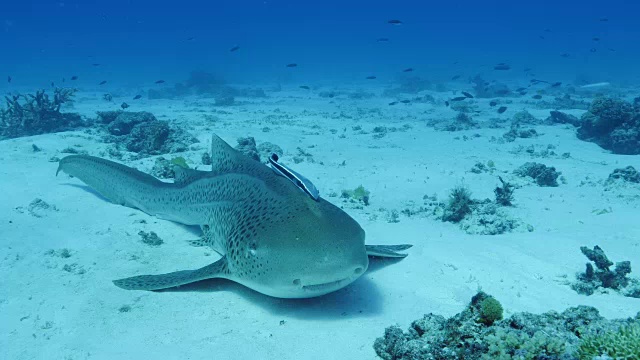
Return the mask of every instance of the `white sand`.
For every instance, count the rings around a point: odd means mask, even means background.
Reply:
[[[605,318],[633,316],[640,308],[640,300],[613,294],[579,295],[564,283],[587,263],[578,247],[600,245],[613,261],[631,260],[633,269],[640,267],[640,189],[631,187],[604,191],[603,181],[613,169],[630,165],[640,169],[640,156],[611,155],[592,143],[579,141],[569,126],[535,127],[543,136],[502,144],[490,141],[491,136],[500,137],[506,129],[487,129],[448,133],[425,127],[425,119],[451,119],[456,112],[442,106],[419,104],[388,106],[389,99],[376,97],[370,100],[323,99],[300,89],[283,90],[265,99],[240,99],[241,105],[215,109],[210,99],[128,101],[131,111],[150,111],[160,119],[175,119],[200,139],[199,150],[187,153],[189,161],[198,163],[213,131],[235,146],[237,136],[254,136],[258,142],[271,141],[286,151],[283,161],[313,181],[324,196],[363,184],[371,193],[371,205],[362,209],[346,209],[367,230],[367,244],[415,244],[405,259],[387,264],[372,263],[370,271],[351,286],[324,297],[302,300],[273,299],[228,281],[212,280],[169,292],[126,291],[112,285],[111,280],[134,275],[196,268],[217,260],[215,252],[190,246],[184,241],[198,237],[194,230],[101,200],[79,181],[62,174],[55,178],[57,163],[47,161],[69,145],[96,155],[107,146],[94,136],[78,131],[1,141],[0,260],[0,357],[7,359],[113,359],[120,358],[241,359],[375,359],[372,344],[387,326],[398,323],[405,329],[412,321],[429,312],[450,316],[462,310],[479,287],[498,298],[508,314],[523,311],[538,313],[584,304],[597,307]],[[400,223],[388,223],[388,210],[402,210],[412,201],[421,206],[423,196],[436,194],[443,200],[453,186],[464,182],[477,198],[492,197],[498,174],[515,181],[510,172],[527,161],[541,162],[561,170],[567,182],[554,189],[527,185],[515,191],[515,206],[508,213],[535,227],[533,232],[523,231],[496,236],[468,236],[457,225],[422,216],[400,216]],[[114,108],[94,93],[79,94],[75,110],[93,118],[94,111]],[[555,144],[558,155],[570,151],[571,157],[534,158],[525,152],[509,153],[518,146]],[[398,126],[411,125],[410,131],[390,133],[377,140],[370,133],[374,126]],[[166,242],[157,248],[144,245],[137,234],[140,230],[156,232]],[[37,197],[58,208],[33,216],[26,208]],[[518,110],[527,109],[539,119],[548,116],[548,110],[531,110],[530,106],[514,103],[502,117],[509,118]],[[471,174],[475,162],[495,161],[497,173]],[[316,162],[292,164],[297,146],[312,154]],[[477,101],[484,112],[475,119],[498,117],[485,99]],[[148,172],[154,159],[146,159],[127,163]],[[46,254],[48,250],[70,249],[70,258]],[[370,134],[360,134],[351,127],[358,125]],[[594,211],[607,208],[612,212],[598,216]],[[219,121],[204,120],[203,115],[214,115]],[[36,144],[44,150],[34,153],[30,144]],[[123,305],[131,306],[129,312],[119,312]],[[444,101],[446,94],[433,93]],[[337,196],[327,199],[341,204]]]

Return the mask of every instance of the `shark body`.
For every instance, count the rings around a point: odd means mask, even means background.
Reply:
[[[203,235],[198,245],[209,246],[222,256],[218,261],[195,270],[185,270],[159,275],[142,275],[113,281],[116,286],[131,290],[159,290],[211,278],[225,278],[239,283],[264,294],[282,298],[303,298],[320,296],[347,286],[361,276],[368,269],[368,256],[393,257],[405,257],[399,251],[407,249],[411,245],[379,246],[365,245],[365,233],[358,223],[344,211],[320,197],[315,199],[307,195],[288,179],[278,175],[265,165],[243,155],[215,135],[212,139],[212,171],[200,171],[175,167],[176,179],[174,183],[165,183],[152,176],[121,164],[92,156],[80,155],[67,156],[60,161],[58,170],[78,178],[113,203],[138,209],[148,214],[187,225],[196,225],[202,227]]]

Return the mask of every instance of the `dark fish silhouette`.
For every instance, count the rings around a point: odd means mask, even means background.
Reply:
[[[129,107],[131,107],[125,102],[124,102],[120,105],[123,110]]]
[[[494,66],[494,70],[509,70],[512,68],[507,64],[502,63]]]
[[[191,41],[195,40],[195,37],[191,37],[187,38],[187,41]]]
[[[504,113],[507,109],[507,107],[503,106],[499,108],[498,108],[497,112],[500,114]]]
[[[445,101],[445,106],[449,107],[450,104],[449,101]]]
[[[460,76],[462,75],[456,75],[452,77],[451,80],[456,80],[462,77]]]
[[[497,101],[492,101],[488,104],[492,107],[493,107],[497,105]]]
[[[389,40],[389,38],[379,38],[375,41],[380,42],[388,42]]]
[[[286,67],[293,68],[299,66],[295,63],[289,63],[291,64],[287,64]]]
[[[410,100],[402,100],[399,102],[406,104],[410,103]]]
[[[599,21],[602,22],[607,22],[610,20],[607,18],[600,18]]]
[[[234,52],[240,49],[241,48],[237,45],[234,46],[229,50],[230,52]]]
[[[392,106],[398,104],[398,102],[396,101],[392,101],[394,102],[390,102],[388,105]]]
[[[462,101],[468,98],[466,96],[462,96],[460,97],[455,97],[449,100],[452,102],[455,102]]]
[[[99,85],[103,85],[107,83],[107,82],[105,79],[103,82],[102,80],[99,84]]]
[[[69,79],[73,81],[74,81],[78,79],[78,76],[73,76]]]
[[[366,79],[372,80],[378,78],[375,76],[367,76]]]
[[[134,96],[133,100],[137,100],[141,98],[143,96],[141,95],[137,95],[135,96]]]
[[[309,86],[303,85],[304,86],[300,86],[300,88],[307,90],[311,89],[310,88]]]
[[[54,82],[51,82],[51,87],[55,87],[55,86]]]
[[[12,79],[11,76],[8,76],[7,79],[8,83],[11,83]]]
[[[388,20],[387,23],[394,25],[399,25],[403,24],[403,22],[399,20],[395,19],[391,19],[393,20]]]
[[[107,93],[103,95],[103,99],[110,102],[113,100],[113,96],[112,95]]]
[[[475,97],[471,94],[467,92],[463,91],[462,90],[462,94],[466,97],[469,98],[473,98]]]
[[[598,41],[601,39],[598,37],[593,37],[592,40],[594,41]]]
[[[568,53],[562,53],[560,56],[564,58],[569,58],[571,55]]]
[[[536,94],[538,95],[533,95],[532,98],[537,100],[542,99],[542,95]]]
[[[404,72],[411,72],[415,69],[411,68],[407,68],[402,71]]]
[[[155,81],[155,84],[161,84],[165,83],[165,80],[159,80]]]
[[[552,84],[551,83],[551,87],[560,87],[562,84],[562,82],[556,82]]]
[[[92,66],[96,67],[102,65],[98,63],[93,63]]]

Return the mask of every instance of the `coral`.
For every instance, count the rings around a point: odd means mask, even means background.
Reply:
[[[357,202],[361,203],[367,206],[369,205],[370,193],[369,191],[365,189],[362,185],[360,185],[353,190],[343,190],[341,197],[346,199],[350,199]]]
[[[159,246],[163,244],[164,242],[156,233],[152,231],[148,233],[143,231],[139,231],[138,235],[141,237],[141,241],[146,244],[150,246]]]
[[[483,201],[475,200],[471,208],[471,213],[463,218],[460,222],[460,228],[469,234],[486,235],[497,235],[512,231],[517,228],[521,223],[517,220],[512,218],[501,209],[494,203],[487,199]]]
[[[554,167],[548,167],[543,164],[532,162],[528,162],[519,167],[518,169],[514,170],[514,174],[524,177],[529,177],[533,178],[536,183],[540,186],[545,187],[557,187],[558,185],[557,178],[561,173],[557,171]]]
[[[492,325],[495,322],[503,318],[503,310],[502,306],[499,301],[492,297],[488,296],[479,302],[479,308],[480,312],[479,321],[480,322],[488,326]]]
[[[630,291],[626,292],[623,291],[623,295],[633,297],[638,297],[636,293],[640,287],[640,281],[634,279],[630,279],[627,275],[631,273],[631,266],[629,261],[616,262],[614,270],[610,270],[610,267],[615,264],[609,259],[601,248],[596,245],[593,249],[583,246],[579,250],[592,262],[595,264],[595,270],[591,263],[586,263],[586,268],[584,273],[578,273],[576,276],[577,282],[570,285],[578,293],[586,295],[590,295],[600,288],[611,289],[619,291],[623,290],[631,285]]]
[[[473,87],[475,97],[480,98],[487,98],[507,96],[507,95],[511,94],[511,90],[505,85],[500,83],[491,83],[484,80],[479,74],[474,77],[469,81],[474,84]]]
[[[541,122],[537,119],[527,111],[523,110],[515,113],[512,118],[512,126],[531,125],[537,125]]]
[[[575,116],[558,111],[554,110],[550,111],[550,115],[545,121],[546,123],[551,124],[557,124],[555,123],[564,124],[570,124],[576,127],[581,126],[581,120]]]
[[[184,157],[175,157],[171,159],[170,162],[172,165],[176,165],[186,169],[189,169],[189,167]]]
[[[238,144],[235,149],[244,154],[244,155],[257,161],[261,161],[260,159],[260,155],[256,146],[256,140],[252,137],[248,137],[244,138],[238,138],[237,140]]]
[[[473,203],[469,189],[464,186],[458,186],[451,190],[449,196],[449,200],[444,210],[443,221],[453,222],[456,223],[461,221],[466,216],[471,213],[471,206]]]
[[[503,134],[503,138],[508,142],[512,142],[519,138],[529,138],[536,137],[539,135],[535,129],[521,129],[517,126],[512,125],[510,130]]]
[[[76,89],[64,88],[55,88],[52,100],[44,90],[40,90],[33,94],[5,96],[6,104],[6,108],[0,110],[0,139],[5,138],[11,138],[63,131],[82,126],[84,123],[79,115],[75,113],[61,113],[60,111],[63,104],[72,102]]]
[[[199,141],[181,129],[171,127],[167,121],[158,121],[153,114],[146,112],[109,111],[107,112],[98,112],[98,117],[96,122],[101,125],[108,134],[106,141],[116,143],[116,149],[113,151],[117,152],[119,147],[123,147],[128,151],[137,153],[143,155],[153,155],[186,151],[189,145]]]
[[[375,340],[373,347],[379,357],[390,360],[407,359],[452,360],[456,359],[479,360],[499,359],[530,360],[563,360],[590,359],[592,354],[600,355],[602,350],[601,346],[611,345],[626,346],[627,350],[617,351],[634,351],[638,344],[637,337],[640,320],[640,311],[635,318],[623,320],[608,320],[599,315],[598,310],[592,307],[582,306],[570,308],[560,313],[553,311],[542,314],[516,313],[503,320],[498,320],[497,300],[485,293],[479,292],[472,299],[470,304],[461,312],[449,318],[433,314],[428,314],[413,322],[406,332],[396,326],[385,328],[384,336]],[[483,304],[492,304],[487,306],[496,308],[494,320],[490,325],[481,321]],[[615,352],[619,354],[635,354],[631,352]],[[623,330],[617,331],[622,326]]]
[[[158,178],[167,179],[175,178],[175,173],[173,169],[173,164],[168,160],[161,156],[156,158],[155,162],[150,172],[150,174]]]
[[[588,112],[582,115],[582,123],[577,132],[578,139],[594,142],[603,148],[609,150],[617,154],[640,154],[640,112],[630,103],[620,100],[608,98],[597,98],[592,102]]]
[[[607,180],[608,183],[620,180],[627,182],[636,183],[640,183],[640,173],[632,166],[626,166],[628,167],[615,169],[609,176]]]
[[[576,354],[580,360],[589,360],[599,356],[605,355],[615,359],[640,359],[640,324],[632,324],[634,325],[622,326],[616,331],[610,331],[600,335],[595,335],[584,338],[580,345]]]
[[[500,177],[498,177],[502,185],[495,188],[494,191],[496,198],[496,203],[503,206],[512,206],[513,197],[513,193],[515,188],[511,183],[506,182]]]

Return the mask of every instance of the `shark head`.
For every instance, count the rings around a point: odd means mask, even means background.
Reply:
[[[320,296],[337,290],[350,284],[364,274],[368,267],[369,262],[365,246],[365,233],[358,223],[340,209],[323,199],[315,201],[301,194],[303,205],[291,210],[285,221],[276,223],[262,234],[261,238],[251,243],[244,256],[237,264],[243,264],[235,272],[238,278],[234,279],[264,294],[281,298],[306,298]],[[231,256],[227,255],[230,266],[234,266],[233,250]]]

